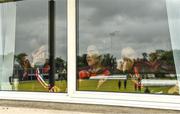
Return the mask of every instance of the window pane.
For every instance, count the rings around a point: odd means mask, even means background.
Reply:
[[[48,15],[49,7],[49,0],[28,0],[24,1],[16,2],[16,11],[17,9],[16,18],[16,31],[15,45],[8,46],[9,48],[12,46],[13,48],[15,47],[15,53],[13,53],[14,63],[14,69],[9,69],[12,73],[6,77],[7,81],[10,86],[10,90],[23,91],[31,91],[46,92],[50,91],[57,92],[66,92],[66,80],[59,78],[61,73],[66,78],[66,48],[66,0],[59,0],[55,4],[55,17],[56,15],[55,22],[55,43],[58,43],[55,47],[56,54],[55,59],[55,73],[54,77],[55,81],[55,84],[51,89],[49,81],[50,77],[49,76],[50,65],[49,60],[49,43],[52,38],[49,41],[49,13]],[[11,64],[13,67],[13,58]],[[8,90],[3,88],[0,90]],[[3,72],[6,72],[3,68]],[[62,68],[64,70],[58,70]],[[1,42],[5,45],[6,43]]]
[[[78,81],[77,90],[84,91],[103,91],[135,93],[167,94],[179,94],[178,84],[175,64],[171,42],[171,38],[169,30],[166,2],[165,0],[126,0],[79,0],[78,25],[77,60],[77,79]]]
[[[180,4],[180,1],[176,0],[170,1],[172,0],[166,0],[166,4],[168,13],[168,20],[170,32],[171,39],[173,52],[174,56],[174,58],[176,69],[177,76],[178,82],[179,85],[180,83],[180,60],[179,62],[180,54],[180,44],[179,46],[180,39],[179,37],[180,35],[178,31],[179,31],[180,24],[179,20],[180,16],[179,18],[179,12],[178,14],[179,9],[178,5]],[[180,84],[179,87],[180,89]]]
[[[67,27],[66,26],[67,22],[66,21],[67,13],[66,8],[67,4],[66,0],[56,0],[56,44],[55,42],[56,48],[55,52],[56,54],[56,74],[57,74],[55,78],[56,82],[56,85],[59,89],[60,87],[60,92],[68,92],[66,91],[67,85],[67,36],[66,31]]]
[[[46,85],[47,86],[48,84],[48,72],[49,68],[47,64],[46,66],[45,63],[48,63],[49,56],[48,49],[48,0],[35,0],[37,1],[32,0],[28,0],[28,1],[17,2],[17,11],[16,32],[16,41],[15,52],[14,75],[13,79],[16,78],[19,80],[18,86],[17,90],[22,91],[47,91]],[[36,68],[39,68],[43,80],[45,81],[42,85],[36,80],[35,71],[36,73]]]

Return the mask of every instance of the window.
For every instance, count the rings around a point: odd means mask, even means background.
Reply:
[[[77,90],[82,91],[96,91],[128,93],[140,93],[163,94],[172,94],[176,95],[179,94],[178,82],[177,77],[175,64],[172,52],[179,53],[179,50],[172,50],[171,38],[169,30],[168,19],[166,8],[166,2],[163,0],[156,1],[152,0],[148,1],[136,0],[132,1],[122,0],[102,0],[98,1],[94,0],[79,0],[78,30],[77,55],[77,77],[78,83]]]
[[[110,0],[47,0],[27,0],[16,2],[9,1],[0,4],[0,91],[0,99],[28,100],[58,102],[96,104],[123,106],[144,107],[151,108],[180,109],[179,90],[179,83],[180,65],[179,60],[180,56],[179,37],[179,8],[180,4],[179,0]],[[50,17],[48,14],[48,9],[52,11],[54,7],[48,8],[49,1],[52,3],[56,2],[55,20],[49,25],[49,19],[53,21],[53,12]],[[50,72],[55,74],[49,75]],[[55,31],[50,31],[54,29],[55,26]]]
[[[56,1],[56,23],[55,21],[56,28],[56,32],[55,45],[56,65],[55,65],[57,70],[58,76],[59,77],[55,77],[56,82],[56,86],[60,88],[60,92],[67,92],[67,61],[67,30],[67,21],[66,23],[67,17],[66,4],[67,4],[66,0],[60,0]]]
[[[48,21],[48,0],[28,0],[24,1],[17,2],[17,7],[15,7],[15,3],[5,3],[1,5],[5,5],[14,4],[14,9],[10,8],[10,9],[4,9],[5,13],[4,12],[4,17],[8,19],[12,16],[13,17],[10,22],[14,22],[16,19],[16,26],[17,27],[13,26],[16,33],[13,38],[16,42],[12,42],[11,49],[12,53],[11,58],[15,60],[8,64],[12,66],[13,62],[15,66],[7,70],[11,71],[6,77],[7,84],[5,86],[9,85],[9,89],[3,88],[1,90],[29,91],[38,92],[48,92],[49,86],[49,78],[50,80],[49,73],[50,69],[49,58],[49,52],[50,42],[48,33],[49,28]],[[66,63],[67,65],[66,58],[66,47],[67,49],[66,40],[66,0],[60,0],[55,4],[56,9],[55,16],[56,14],[55,21],[55,41],[54,46],[56,50],[55,62],[55,68],[53,68],[55,73],[54,78],[55,83],[54,90],[56,92],[66,92],[66,82],[67,72]],[[6,24],[12,24],[7,22],[4,27],[9,26]],[[2,45],[9,46],[6,43]],[[11,40],[11,36],[9,36],[9,40]],[[5,48],[5,52],[9,49]],[[15,11],[11,13],[12,9]],[[39,72],[36,76],[37,70]],[[6,15],[8,13],[9,17]],[[13,50],[15,46],[15,51]],[[14,15],[11,14],[14,13]],[[15,16],[16,13],[16,18]],[[8,31],[8,27],[7,30]]]

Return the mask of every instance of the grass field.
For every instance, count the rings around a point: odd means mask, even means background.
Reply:
[[[24,81],[19,83],[18,89],[19,91],[23,91],[38,92],[48,92],[48,89],[43,88],[43,87],[39,82],[35,80],[36,81]],[[61,89],[60,92],[65,92],[67,87],[67,85],[66,81],[56,81],[55,83],[57,87],[59,87]]]
[[[132,81],[131,80],[127,80],[127,86],[125,90],[124,88],[123,81],[121,81],[121,87],[119,90],[118,84],[118,80],[108,80],[102,84],[99,88],[97,88],[98,82],[100,80],[80,80],[77,87],[79,91],[98,91],[111,92],[115,92],[132,93],[144,93],[145,88],[142,88],[141,91],[135,91],[134,89],[134,85]],[[43,92],[48,92],[48,90],[44,88],[35,80],[36,81],[28,81],[20,82],[18,88],[19,91]],[[168,94],[168,91],[170,87],[149,87],[150,92],[156,94]],[[64,80],[65,81],[56,81],[56,86],[60,88],[60,92],[66,92],[67,84],[68,83]]]
[[[114,92],[132,93],[144,93],[145,88],[142,88],[141,91],[135,91],[134,87],[134,83],[130,80],[127,80],[127,86],[125,90],[124,88],[123,81],[121,81],[121,87],[119,90],[118,84],[118,80],[108,80],[104,83],[98,88],[97,89],[98,80],[83,80],[85,81],[81,81],[78,86],[79,90],[82,91],[99,91]],[[167,94],[168,91],[170,87],[149,87],[150,92],[152,93],[156,93],[156,94],[160,93]]]

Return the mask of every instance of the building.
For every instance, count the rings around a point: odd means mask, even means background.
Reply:
[[[2,0],[0,7],[0,91],[0,98],[3,99],[29,100],[36,101],[60,102],[71,103],[96,104],[116,106],[125,106],[151,108],[170,109],[180,110],[179,89],[179,76],[180,72],[179,53],[180,49],[179,45],[179,18],[177,13],[180,2],[178,0],[154,1],[137,1],[114,0],[110,1],[82,0],[54,0],[20,1],[16,2],[12,0]],[[19,64],[23,69],[19,76],[14,76],[14,63],[19,63],[14,58],[23,53],[33,56],[32,64],[38,63],[39,66],[31,66],[27,67],[26,62],[30,60],[24,56],[19,57],[19,62],[26,65]],[[67,80],[64,78],[58,81],[56,69],[58,63],[61,67],[65,67],[64,72],[67,68],[67,73],[62,74],[67,76]],[[130,57],[121,55],[124,48],[130,49],[135,55]],[[28,80],[29,72],[27,69],[34,69],[32,74],[36,76],[36,80]],[[121,68],[117,69],[114,66],[115,60],[121,60]],[[153,75],[154,82],[144,75]],[[43,62],[49,55],[47,67]],[[38,71],[40,65],[43,66],[43,71]],[[173,72],[169,72],[168,66],[171,66]],[[45,49],[42,45],[47,45],[49,50]],[[160,58],[164,62],[157,62]],[[102,62],[105,62],[107,66],[103,66]],[[104,41],[110,41],[106,43],[109,46],[106,46]],[[101,50],[106,50],[106,53],[101,52]],[[155,68],[149,73],[150,68]],[[162,54],[155,54],[156,51]],[[103,54],[108,56],[103,58]],[[137,65],[137,61],[142,63]],[[168,77],[168,75],[173,75],[173,77]],[[122,79],[122,76],[128,77]],[[17,77],[23,78],[18,80]],[[44,78],[45,74],[48,78]],[[149,80],[150,84],[146,84]],[[156,76],[157,72],[160,75]],[[111,48],[102,49],[107,47]],[[8,80],[12,77],[11,81]],[[121,83],[123,79],[123,85]],[[97,78],[92,78],[96,76]]]

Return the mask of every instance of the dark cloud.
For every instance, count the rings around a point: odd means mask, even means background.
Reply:
[[[157,0],[159,1],[151,0],[111,0],[79,0],[80,5],[80,12],[83,12],[84,10],[84,8],[87,8],[94,9],[95,13],[91,16],[90,22],[95,25],[100,24],[102,24],[103,21],[101,20],[112,20],[113,17],[120,15],[124,17],[125,18],[131,19],[139,21],[154,20],[162,20],[166,16],[166,12],[164,11],[165,5],[165,1],[163,0]],[[88,14],[88,12],[84,12],[85,14]],[[81,13],[80,14],[81,16]]]
[[[136,50],[139,55],[145,51],[153,51],[156,49],[171,49],[168,26],[166,7],[165,0],[131,0],[79,0],[79,39],[78,48],[80,54],[85,53],[88,45],[96,45],[103,53],[112,51],[110,52],[116,56],[120,56],[121,50],[126,47],[131,47]],[[42,45],[48,45],[48,0],[25,0],[27,1],[18,2],[17,7],[17,14],[16,49],[16,53],[25,52],[29,53],[29,54]],[[56,54],[61,57],[66,58],[67,50],[66,17],[67,13],[66,9],[66,0],[56,0],[56,40]]]
[[[48,0],[25,0],[27,1],[22,1],[17,3],[17,12],[16,31],[16,54],[23,52],[30,54],[35,50],[39,48],[43,45],[49,46],[48,45]],[[60,56],[64,59],[66,59],[67,50],[66,39],[67,41],[66,28],[67,28],[66,23],[66,0],[57,0],[56,3],[56,56]]]
[[[88,45],[94,45],[98,47],[103,52],[108,52],[113,54],[117,57],[121,56],[120,54],[122,49],[126,47],[132,47],[138,54],[140,56],[142,52],[147,52],[154,51],[157,49],[161,49],[170,50],[171,48],[170,36],[168,26],[168,21],[167,16],[166,5],[164,0],[157,0],[159,1],[153,0],[79,0],[79,29],[79,44],[80,54],[86,53],[86,49]]]

